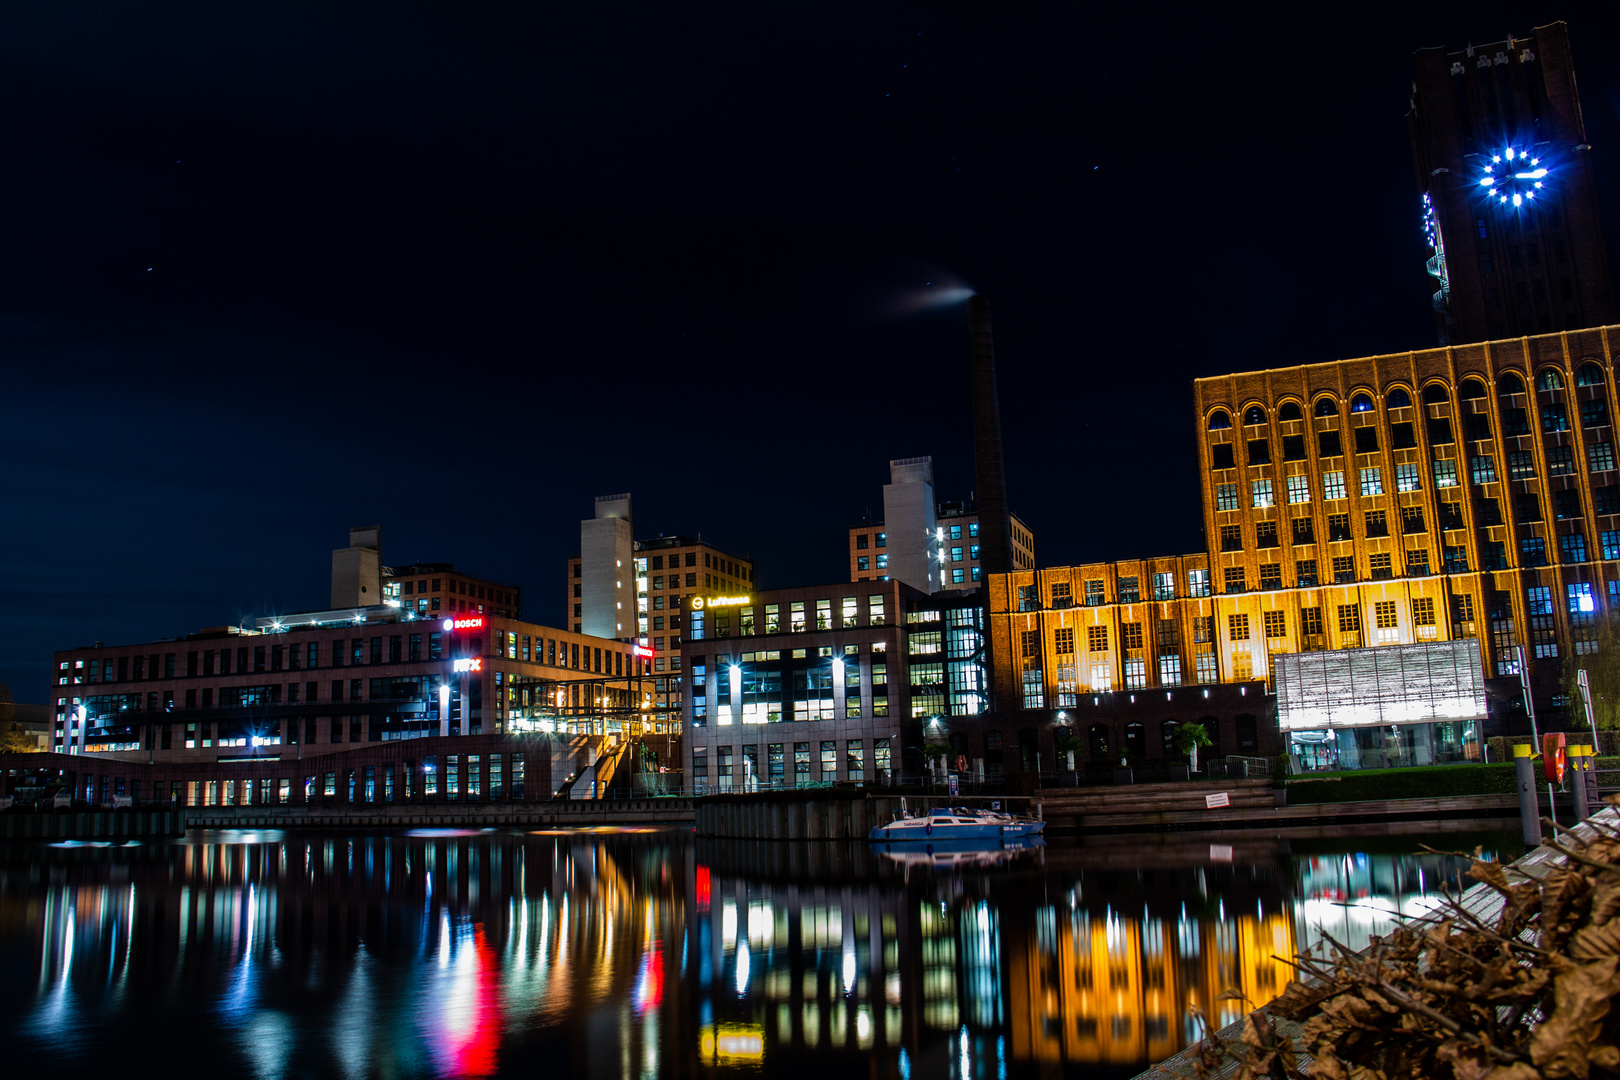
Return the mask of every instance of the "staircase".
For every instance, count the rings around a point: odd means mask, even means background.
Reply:
[[[1054,831],[1102,832],[1197,828],[1203,824],[1212,827],[1258,816],[1256,811],[1272,811],[1277,802],[1271,779],[1223,779],[1216,780],[1090,788],[1043,789],[1037,793],[1042,802],[1042,817]],[[1205,797],[1224,792],[1230,801],[1228,807],[1210,809]]]

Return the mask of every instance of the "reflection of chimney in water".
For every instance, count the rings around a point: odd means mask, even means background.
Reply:
[[[989,301],[983,296],[973,296],[969,302],[969,323],[977,504],[980,528],[981,564],[985,575],[1010,572],[1014,569],[996,372]]]

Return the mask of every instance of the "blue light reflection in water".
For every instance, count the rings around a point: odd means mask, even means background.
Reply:
[[[1462,866],[1453,857],[1359,850],[1353,840],[1305,854],[1274,843],[1047,848],[971,865],[883,857],[860,845],[743,845],[694,841],[689,833],[430,830],[409,834],[218,832],[132,846],[13,845],[0,850],[0,1029],[17,1075],[124,1072],[134,1061],[255,1076],[631,1076],[644,1080],[763,1066],[771,1076],[817,1076],[841,1066],[892,1078],[1128,1074],[1186,1045],[1192,1004],[1225,1022],[1240,1007],[1217,996],[1230,986],[1265,1001],[1287,981],[1286,958],[1327,932],[1353,946],[1432,905]]]

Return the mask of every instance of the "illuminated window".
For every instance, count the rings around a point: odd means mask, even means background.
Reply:
[[[1329,471],[1322,474],[1324,494],[1324,498],[1329,500],[1346,498],[1345,479],[1343,471]]]
[[[1545,539],[1540,537],[1523,537],[1520,543],[1521,564],[1529,568],[1548,565]]]
[[[1419,491],[1421,487],[1418,463],[1401,463],[1396,465],[1396,470],[1397,491],[1402,492]]]
[[[1397,620],[1396,605],[1395,601],[1379,601],[1374,604],[1375,625],[1377,632],[1377,640],[1380,644],[1397,642],[1399,633]]]
[[[1587,453],[1589,469],[1593,472],[1612,471],[1615,467],[1615,462],[1612,443],[1603,442],[1601,443],[1588,443],[1587,448]]]
[[[1309,503],[1310,499],[1309,492],[1309,478],[1302,474],[1297,474],[1286,477],[1286,494],[1287,502],[1291,504]]]
[[[1273,485],[1271,479],[1256,479],[1251,482],[1251,490],[1252,504],[1255,509],[1268,508],[1274,505]]]
[[[1528,617],[1530,642],[1534,659],[1556,659],[1559,654],[1555,635],[1556,631],[1550,586],[1531,586],[1526,589],[1526,610]]]
[[[1359,475],[1360,483],[1360,495],[1365,496],[1383,495],[1382,471],[1380,467],[1361,468]]]
[[[1210,582],[1208,569],[1194,569],[1188,571],[1188,584],[1189,590],[1188,595],[1192,597],[1208,597],[1210,593]]]
[[[1159,601],[1166,601],[1175,599],[1174,573],[1154,573],[1153,578],[1154,600]]]
[[[1286,638],[1286,616],[1284,611],[1266,611],[1264,615],[1265,637],[1270,639]]]
[[[1218,484],[1216,488],[1216,509],[1222,511],[1239,509],[1239,500],[1237,484]]]
[[[1453,459],[1437,459],[1433,462],[1435,483],[1437,488],[1455,487],[1458,483],[1457,462]]]
[[[1541,411],[1542,430],[1547,433],[1569,431],[1569,423],[1566,409],[1564,405],[1557,403],[1542,404]],[[1583,420],[1587,405],[1597,405],[1602,406],[1603,402],[1588,402],[1583,405]]]
[[[1139,587],[1139,579],[1134,576],[1121,576],[1118,581],[1120,603],[1135,603],[1140,602]]]
[[[880,532],[875,534],[875,546],[881,548],[886,546],[886,532]]]
[[[1104,582],[1100,579],[1093,579],[1084,581],[1085,599],[1086,606],[1099,606],[1105,604]]]

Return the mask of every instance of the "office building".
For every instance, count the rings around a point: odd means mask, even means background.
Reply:
[[[1605,324],[1615,319],[1613,288],[1598,214],[1597,195],[1566,25],[1559,22],[1535,29],[1531,35],[1453,51],[1442,48],[1418,50],[1408,122],[1419,188],[1434,311],[1441,344],[1461,344]]]
[[[1478,759],[1480,735],[1506,733],[1527,679],[1542,726],[1564,726],[1568,705],[1560,674],[1564,659],[1596,650],[1598,617],[1620,609],[1620,479],[1614,452],[1615,326],[1541,336],[1205,378],[1194,382],[1207,553],[1178,558],[1052,569],[993,577],[987,597],[997,710],[1078,718],[1076,733],[1089,733],[1088,707],[1131,724],[1130,708],[1152,707],[1140,730],[1112,731],[1106,747],[1173,759],[1173,726],[1211,702],[1220,753],[1275,753],[1273,708],[1295,751],[1324,764],[1411,764]],[[1290,699],[1278,658],[1292,658],[1290,671],[1320,680],[1315,703]],[[1359,698],[1333,699],[1359,678]],[[1263,697],[1284,690],[1275,706]]]
[[[695,594],[739,595],[755,588],[755,568],[753,562],[694,537],[661,536],[632,541],[628,563],[635,576],[626,580],[633,595],[631,634],[638,647],[650,651],[654,722],[662,732],[678,732],[681,720],[683,680],[682,639],[686,599]],[[585,559],[582,552],[569,560],[567,571],[567,610],[575,632],[581,632],[585,599]],[[616,563],[625,560],[621,549],[615,546],[611,559]],[[613,496],[622,500],[627,511],[630,496]]]
[[[987,709],[982,610],[977,604],[933,597],[892,579],[864,584],[858,589],[846,584],[729,595],[695,595],[688,599],[688,632],[683,648],[688,686],[683,713],[683,734],[688,756],[688,782],[701,790],[721,791],[840,782],[883,783],[903,772],[914,775],[924,771],[923,746],[951,715],[973,716]]]
[[[850,582],[896,579],[924,592],[977,589],[982,578],[979,515],[973,502],[936,502],[931,456],[890,461],[891,482],[884,486],[884,518],[849,527],[847,533]],[[1014,569],[1030,569],[1035,566],[1033,534],[1021,520],[1011,515],[1011,533]]]
[[[520,603],[516,590],[438,563],[390,569],[381,565],[372,529],[360,557],[334,557],[333,593],[371,595],[371,573],[384,583],[385,603],[257,618],[251,627],[222,626],[151,642],[61,650],[55,654],[56,690],[50,749],[66,758],[80,797],[99,800],[95,785],[145,783],[145,797],[212,802],[404,801],[414,796],[453,799],[549,798],[571,779],[585,782],[587,796],[609,781],[632,742],[667,733],[667,724],[653,720],[651,652],[634,644],[528,623],[495,611]],[[678,747],[668,765],[679,768]]]

